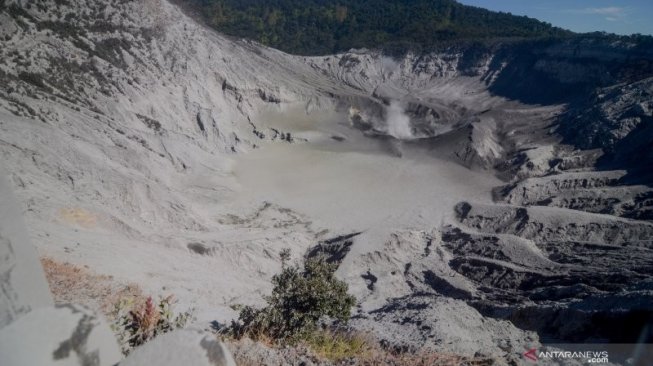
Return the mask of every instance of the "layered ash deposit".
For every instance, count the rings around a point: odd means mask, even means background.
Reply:
[[[227,321],[235,316],[232,304],[259,304],[270,289],[269,278],[280,269],[279,250],[290,247],[295,261],[324,252],[339,265],[338,273],[359,301],[351,327],[371,331],[386,345],[400,349],[427,348],[470,355],[480,352],[504,360],[518,359],[525,348],[551,341],[593,341],[632,342],[651,336],[641,332],[653,317],[653,52],[626,39],[611,43],[599,36],[481,46],[452,47],[432,54],[409,54],[394,60],[368,49],[321,57],[294,56],[247,41],[228,38],[204,27],[166,0],[124,1],[69,1],[29,7],[21,1],[4,1],[0,11],[0,156],[19,199],[33,240],[42,255],[82,265],[126,283],[136,282],[150,293],[174,293],[184,304],[198,307],[201,321]]]

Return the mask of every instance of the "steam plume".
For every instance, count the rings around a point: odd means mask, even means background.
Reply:
[[[387,118],[386,116],[387,130],[388,134],[400,140],[411,139],[413,138],[412,130],[410,124],[410,118],[405,114],[404,110],[399,101],[392,101],[387,109]]]

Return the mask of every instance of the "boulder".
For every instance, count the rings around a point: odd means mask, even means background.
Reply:
[[[120,363],[120,366],[141,366],[145,365],[168,366],[188,365],[199,366],[236,366],[234,359],[225,345],[212,334],[198,330],[184,329],[165,334],[156,338],[133,351],[124,361]]]
[[[76,365],[85,366],[104,366],[115,365],[121,360],[122,356],[117,343],[108,325],[91,311],[81,305],[62,305],[60,306],[35,309],[0,330],[0,364],[4,366],[43,365],[70,366]]]
[[[36,307],[47,306],[52,306],[53,302],[48,287],[43,271],[41,267],[36,249],[30,244],[22,217],[22,210],[15,200],[10,184],[6,180],[7,174],[0,166],[0,318],[0,329]]]

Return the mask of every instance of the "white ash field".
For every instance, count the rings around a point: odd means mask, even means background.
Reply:
[[[247,41],[230,38],[204,27],[167,0],[120,1],[70,0],[68,6],[49,1],[47,7],[0,13],[0,162],[21,202],[31,239],[40,255],[86,267],[122,283],[135,283],[152,295],[176,295],[180,308],[196,307],[199,322],[227,322],[237,316],[233,304],[259,304],[271,289],[270,278],[282,268],[278,252],[289,247],[295,263],[322,252],[339,264],[337,273],[358,301],[350,327],[370,332],[396,347],[424,348],[472,356],[478,352],[508,360],[540,342],[635,342],[641,325],[653,312],[653,51],[585,39],[534,46],[527,56],[508,45],[470,59],[463,50],[393,59],[365,49],[321,57],[294,56]],[[543,93],[557,88],[579,93]],[[600,82],[583,84],[601,73]]]

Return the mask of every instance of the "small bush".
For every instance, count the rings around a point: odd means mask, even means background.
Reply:
[[[135,303],[129,300],[121,300],[116,306],[115,322],[112,327],[118,336],[120,345],[124,354],[128,354],[132,349],[143,344],[157,336],[185,326],[193,318],[192,311],[189,311],[174,315],[172,309],[174,302],[172,296],[160,299],[156,306],[150,296],[143,303]]]
[[[162,127],[160,122],[156,120],[140,114],[136,113],[136,115],[147,127],[156,131],[156,132],[160,132],[161,128]]]
[[[58,21],[53,21],[47,20],[36,23],[37,29],[40,31],[46,30],[50,30],[54,32],[63,38],[76,38],[80,36],[86,36],[86,31],[83,29],[76,26],[68,21],[64,22]]]
[[[255,340],[264,339],[270,339],[276,342],[282,342],[294,343],[300,340],[309,339],[318,329],[318,324],[322,319],[330,318],[345,322],[351,317],[351,307],[355,305],[355,298],[347,293],[348,287],[346,283],[335,278],[334,273],[336,266],[328,263],[321,259],[310,259],[305,262],[303,269],[296,266],[285,265],[290,255],[288,251],[283,251],[281,255],[282,259],[282,272],[272,277],[273,289],[272,294],[265,298],[267,304],[264,308],[258,309],[248,306],[242,308],[239,315],[239,321],[231,324],[226,333],[237,338],[247,336]]]
[[[20,72],[18,75],[19,79],[36,87],[48,90],[51,89],[44,83],[42,75],[36,73],[26,72]]]
[[[127,65],[122,56],[122,49],[127,50],[131,49],[130,43],[124,39],[120,38],[108,38],[95,42],[95,50],[91,52],[96,56],[105,60],[110,63],[115,67],[125,69]]]
[[[31,14],[24,9],[18,5],[14,4],[12,4],[5,6],[3,3],[2,7],[7,9],[7,10],[9,14],[13,19],[17,20],[21,17],[31,20],[35,19],[34,18]]]

